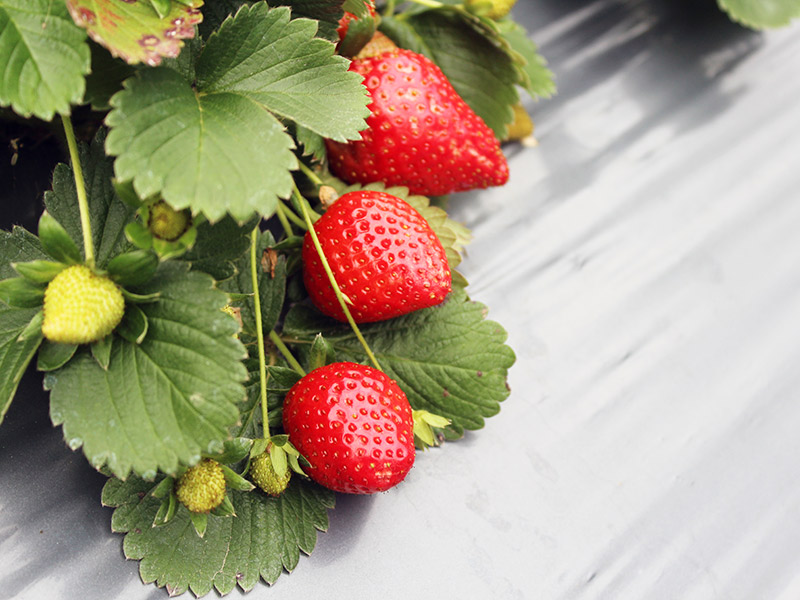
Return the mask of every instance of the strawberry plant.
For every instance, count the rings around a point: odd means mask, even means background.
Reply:
[[[111,527],[124,535],[125,556],[140,561],[141,578],[174,594],[245,591],[295,568],[301,553],[311,553],[338,492],[369,493],[426,482],[408,476],[420,450],[480,430],[509,394],[505,376],[515,360],[501,325],[486,319],[487,308],[469,298],[466,280],[456,271],[471,233],[446,215],[444,194],[504,184],[509,174],[498,140],[530,135],[530,124],[517,134],[520,93],[540,98],[554,92],[553,78],[526,31],[509,15],[509,1],[277,0],[0,0],[0,120],[47,137],[58,131],[69,159],[55,168],[36,233],[17,226],[0,234],[0,422],[29,364],[40,371],[50,396],[50,416],[68,444],[108,477],[101,502],[115,508]],[[797,16],[788,3],[772,0],[759,9],[733,0],[720,3],[746,23],[771,25]]]

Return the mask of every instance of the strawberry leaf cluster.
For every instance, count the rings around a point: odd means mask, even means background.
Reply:
[[[509,171],[499,145],[521,88],[541,97],[552,93],[552,78],[525,31],[501,12],[487,12],[483,4],[430,1],[416,7],[357,0],[203,1],[199,0],[0,0],[0,103],[24,117],[62,118],[72,163],[56,166],[37,236],[21,228],[0,232],[0,422],[28,365],[34,361],[50,394],[50,416],[71,449],[81,450],[91,465],[109,476],[102,502],[115,508],[111,527],[125,534],[125,555],[140,561],[142,580],[167,587],[170,593],[249,590],[261,579],[271,584],[314,548],[317,532],[326,530],[335,491],[372,494],[400,484],[414,464],[415,450],[480,429],[508,395],[506,376],[515,359],[501,326],[486,319],[487,308],[471,300],[457,268],[472,234],[443,210],[446,199],[429,196],[505,183]],[[361,156],[377,164],[379,154],[418,136],[421,144],[401,149],[370,180],[334,177],[334,154],[365,141],[369,124],[390,131]],[[390,88],[363,79],[356,67],[371,57],[345,57],[359,49],[379,24],[401,47],[380,36],[373,66]],[[421,111],[400,125],[376,116],[380,92],[401,99],[386,110]],[[330,422],[320,403],[337,403],[343,422]],[[495,94],[484,94],[477,78],[490,75]],[[435,123],[435,128],[419,135],[405,126]],[[458,148],[473,148],[474,164],[458,157]],[[335,447],[326,445],[343,425],[348,430]],[[417,87],[408,91],[395,85],[399,74]],[[441,164],[410,163],[436,154]],[[388,171],[407,162],[399,178]]]

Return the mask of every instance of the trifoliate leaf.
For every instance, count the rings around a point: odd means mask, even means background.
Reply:
[[[485,419],[497,413],[501,403],[509,394],[506,382],[507,370],[516,359],[511,348],[505,345],[506,333],[498,323],[484,320],[487,307],[469,300],[464,291],[454,291],[441,306],[421,310],[389,321],[361,325],[361,331],[388,376],[396,380],[407,396],[414,409],[423,409],[451,420],[452,424],[447,434],[457,438],[466,429],[480,429]],[[348,326],[323,317],[315,310],[298,305],[288,313],[283,330],[283,334],[310,341],[320,331],[324,332],[326,340],[334,346],[338,360],[366,363],[367,358],[361,345]]]
[[[162,2],[162,8],[168,9],[163,19],[151,2],[131,2],[127,0],[67,0],[66,4],[75,23],[87,30],[90,37],[96,42],[107,48],[114,57],[118,56],[130,64],[143,63],[156,67],[164,57],[177,57],[183,44],[181,40],[194,37],[196,24],[203,19],[198,7],[203,4],[202,0]]]
[[[70,112],[70,105],[80,102],[84,93],[84,76],[90,71],[90,54],[85,33],[73,23],[62,0],[0,0],[0,106],[8,106],[24,117],[34,116],[50,121],[56,112],[67,116]]]
[[[556,91],[553,72],[548,69],[545,59],[539,54],[537,45],[529,38],[526,29],[511,19],[504,19],[496,23],[500,34],[510,47],[524,59],[524,64],[516,64],[520,74],[520,85],[533,96],[548,98]]]
[[[472,20],[477,18],[459,11],[449,10],[429,10],[415,14],[403,15],[404,19],[397,18],[383,19],[381,29],[399,45],[423,54],[436,63],[462,98],[486,123],[500,140],[504,137],[506,125],[513,119],[512,106],[519,101],[515,85],[518,81],[518,74],[513,60],[506,49],[499,46],[490,25],[480,32],[476,30],[476,24]]]
[[[283,7],[271,9],[264,2],[249,7],[244,7],[231,19],[224,22],[218,32],[210,37],[198,61],[196,69],[199,89],[211,93],[232,93],[250,98],[272,112],[297,123],[327,138],[342,141],[360,139],[360,131],[366,128],[365,120],[368,115],[366,89],[361,83],[361,77],[348,71],[349,61],[334,54],[334,45],[315,37],[316,22],[306,19],[290,19],[290,9]]]
[[[792,19],[800,17],[800,4],[795,0],[718,0],[719,5],[733,20],[755,29],[774,28],[788,25]]]
[[[104,148],[106,130],[101,128],[89,146],[79,144],[80,159],[86,187],[96,263],[100,268],[105,267],[111,258],[133,248],[124,235],[125,226],[133,220],[136,211],[119,199],[111,182],[113,166],[113,159],[105,155]],[[83,256],[83,238],[74,177],[71,166],[61,163],[54,169],[52,191],[45,192],[45,205],[48,211],[65,229]]]
[[[238,421],[237,405],[246,397],[243,382],[247,374],[241,360],[245,350],[235,337],[236,323],[220,310],[226,303],[226,294],[216,289],[209,275],[189,270],[186,263],[164,262],[151,282],[136,289],[143,294],[160,292],[158,301],[137,305],[146,315],[150,329],[140,345],[115,336],[108,369],[104,370],[87,351],[79,352],[64,368],[47,375],[45,385],[51,389],[51,417],[55,425],[63,425],[65,438],[72,449],[81,447],[95,468],[106,464],[115,475],[124,478],[132,471],[149,479],[159,470],[173,475],[181,465],[196,464],[201,454],[221,452],[230,427]]]
[[[296,168],[296,159],[291,150],[293,142],[277,119],[250,98],[236,93],[201,93],[174,70],[160,67],[139,72],[125,83],[125,89],[113,97],[111,103],[114,108],[105,120],[111,128],[106,144],[107,153],[118,156],[114,171],[119,180],[132,180],[137,194],[143,198],[159,194],[175,209],[191,208],[193,213],[203,213],[214,223],[229,213],[242,222],[257,212],[267,217],[274,212],[278,197],[288,197],[292,186],[291,170]]]
[[[188,511],[180,506],[170,522],[158,527],[151,527],[162,502],[148,493],[154,485],[135,477],[126,482],[111,478],[104,486],[102,504],[116,508],[111,521],[114,532],[126,533],[123,549],[127,558],[141,561],[140,574],[143,581],[167,588],[171,595],[178,595],[188,590],[201,597],[215,589],[221,594],[231,593],[237,585],[244,591],[250,591],[261,579],[273,584],[284,570],[291,571],[297,566],[301,551],[310,555],[316,543],[317,532],[328,530],[328,509],[334,508],[334,493],[296,477],[283,494],[275,499],[258,490],[247,492],[230,491],[229,495],[237,516],[226,518],[209,515],[203,539],[198,537],[191,523]]]

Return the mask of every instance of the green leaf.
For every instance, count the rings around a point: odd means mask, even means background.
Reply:
[[[117,255],[108,262],[107,269],[112,279],[121,285],[126,286],[134,286],[143,284],[151,278],[155,272],[158,266],[158,259],[155,254],[149,251],[141,250],[137,250]]]
[[[269,4],[287,6],[291,8],[293,17],[299,17],[317,20],[319,23],[319,29],[316,36],[335,42],[339,40],[337,31],[338,23],[344,13],[343,6],[345,0],[275,0]]]
[[[30,361],[34,355],[42,340],[41,333],[29,337],[23,341],[18,341],[19,336],[26,328],[31,319],[37,314],[37,310],[12,308],[0,303],[0,422],[1,424],[15,394],[20,381]],[[6,232],[0,232],[0,238],[10,235]]]
[[[84,92],[84,76],[90,71],[90,55],[85,33],[73,23],[63,2],[59,0],[0,0],[0,106],[8,106],[24,117],[35,116],[45,120],[51,120],[56,112],[65,115],[70,114],[70,105],[80,102]]]
[[[366,118],[369,114],[367,93],[359,75],[348,71],[349,61],[334,54],[334,45],[314,37],[317,23],[306,19],[290,19],[290,10],[282,7],[270,10],[264,2],[250,7],[244,7],[231,19],[224,22],[219,31],[210,37],[197,64],[198,87],[205,92],[234,93],[251,99],[272,112],[297,123],[322,136],[340,141],[360,139],[360,131],[366,128]]]
[[[26,279],[20,277],[0,281],[0,301],[10,306],[17,308],[34,308],[39,307],[43,304],[45,288]]]
[[[69,344],[55,343],[44,340],[40,348],[37,359],[37,369],[40,371],[52,371],[60,368],[70,360],[74,355],[78,347],[78,344]]]
[[[239,437],[225,441],[222,453],[210,457],[223,465],[236,463],[244,459],[249,455],[253,440],[245,437]]]
[[[128,304],[125,308],[125,312],[122,320],[116,330],[117,334],[132,344],[141,344],[146,337],[149,327],[149,322],[144,311],[135,304]]]
[[[272,258],[276,263],[271,264],[267,249],[275,245],[275,240],[270,232],[260,234],[257,244],[257,258],[259,262],[257,268],[258,286],[260,295],[263,331],[268,332],[275,328],[283,308],[286,286],[286,257],[275,254]],[[241,314],[244,332],[255,335],[255,318],[254,303],[251,295],[253,291],[249,252],[244,254],[236,263],[236,275],[220,284],[221,289],[231,293],[249,295],[245,299],[232,302],[234,306],[241,307]]]
[[[90,42],[91,58],[91,72],[86,78],[86,88],[83,99],[83,104],[90,104],[93,110],[106,111],[110,109],[110,98],[122,88],[123,81],[129,77],[135,72],[135,68],[129,65],[120,59],[112,57],[106,49],[95,43]]]
[[[63,226],[51,215],[45,211],[40,218],[38,227],[39,239],[45,252],[56,261],[68,264],[76,264],[82,262],[82,256],[81,251],[75,242],[69,235]]]
[[[110,363],[111,353],[114,336],[108,335],[103,338],[91,344],[90,348],[92,355],[103,370],[107,370]]]
[[[229,217],[225,217],[220,221],[213,224],[205,222],[197,226],[198,233],[197,240],[193,247],[179,258],[191,262],[192,268],[211,274],[217,282],[227,279],[236,273],[234,262],[247,252],[250,242],[250,234],[255,226],[255,219],[240,226],[235,220]]]
[[[49,258],[44,251],[38,238],[23,228],[14,225],[12,231],[0,230],[0,280],[17,276],[13,265]]]
[[[212,221],[218,221],[228,212],[242,222],[257,212],[267,217],[274,212],[279,197],[289,196],[292,185],[290,170],[296,168],[297,162],[291,150],[293,143],[278,120],[251,99],[236,93],[200,93],[176,72],[166,68],[155,68],[139,72],[125,83],[125,89],[112,98],[113,109],[106,120],[111,129],[106,142],[107,153],[118,156],[114,172],[119,180],[132,180],[137,193],[142,199],[159,193],[175,209],[191,208],[193,213],[201,212]]]
[[[520,72],[520,84],[533,96],[548,98],[552,96],[556,90],[553,73],[548,69],[545,59],[539,54],[537,46],[529,37],[524,27],[509,18],[497,22],[497,26],[503,39],[509,44],[511,48],[523,58],[524,64],[517,65]]]
[[[203,4],[202,0],[195,0],[191,2],[157,1],[164,8],[168,8],[167,13],[161,17],[151,2],[131,2],[127,0],[67,0],[67,6],[75,23],[86,29],[93,40],[107,48],[113,56],[120,57],[130,64],[142,62],[150,66],[159,65],[163,57],[177,57],[185,39],[194,37],[196,24],[202,20],[202,13],[196,8]]]
[[[45,284],[50,282],[53,278],[65,268],[64,263],[41,260],[18,263],[12,263],[12,267],[23,277],[33,283]]]
[[[361,331],[387,374],[398,382],[415,410],[423,409],[451,420],[453,424],[447,433],[453,437],[460,436],[464,429],[474,430],[483,427],[484,419],[498,413],[501,403],[509,394],[506,382],[507,370],[515,360],[513,351],[505,345],[506,333],[498,323],[484,320],[486,307],[469,299],[464,291],[454,291],[443,304],[384,322],[361,325]],[[338,360],[367,363],[367,358],[360,344],[348,327],[323,317],[308,307],[298,305],[288,313],[283,330],[284,334],[309,341],[320,331],[324,332],[327,341],[334,346]]]
[[[718,4],[734,20],[742,24],[755,29],[774,28],[788,25],[792,19],[800,17],[800,4],[795,0],[718,0]]]
[[[303,156],[311,156],[314,161],[322,163],[327,155],[327,151],[323,137],[315,133],[309,129],[298,125],[295,128],[295,134],[298,142],[302,147]]]
[[[243,5],[252,3],[245,0],[214,0],[206,3],[202,8],[203,16],[203,20],[199,27],[199,31],[202,37],[207,39],[213,32],[217,30],[224,20],[229,16],[235,13]]]
[[[124,233],[125,226],[133,221],[135,210],[120,200],[112,183],[113,159],[105,155],[104,146],[107,131],[102,127],[89,145],[79,144],[80,160],[86,185],[96,263],[100,268],[105,267],[111,258],[132,248]],[[45,205],[48,211],[65,229],[83,257],[83,239],[74,178],[72,168],[65,164],[58,164],[53,175],[52,191],[45,192]]]
[[[250,368],[250,383],[247,387],[247,400],[240,405],[241,425],[233,429],[233,435],[257,438],[262,435],[262,423],[260,399],[260,385],[257,362],[251,359],[248,363]],[[284,398],[289,389],[300,380],[301,376],[294,370],[286,367],[270,366],[268,370],[268,380],[267,384],[268,398],[269,422],[270,427],[280,427],[282,420],[282,407]]]
[[[55,425],[63,425],[65,438],[73,450],[81,446],[92,465],[99,468],[105,463],[116,476],[126,477],[131,471],[150,479],[159,470],[173,475],[182,465],[196,464],[202,453],[220,453],[230,428],[238,421],[237,405],[246,395],[241,383],[247,376],[241,360],[244,354],[243,346],[234,336],[237,324],[220,310],[226,300],[225,293],[214,289],[212,279],[204,274],[188,270],[188,265],[171,262],[162,264],[154,279],[137,290],[143,293],[162,293],[157,302],[139,305],[151,325],[146,338],[139,346],[120,338],[114,340],[108,370],[103,370],[88,352],[79,352],[63,369],[47,375],[45,383],[51,392],[51,417]]]
[[[486,24],[487,29],[477,32],[474,18],[449,9],[445,10],[430,10],[408,16],[400,23],[397,18],[383,19],[381,29],[399,45],[423,54],[436,63],[462,98],[486,123],[500,140],[505,137],[506,125],[513,120],[512,106],[520,100],[515,86],[518,81],[518,73],[513,60],[507,51],[498,45],[490,24]]]
[[[325,531],[329,525],[327,511],[334,507],[334,493],[296,477],[281,496],[274,498],[260,492],[229,492],[237,516],[233,518],[209,516],[204,538],[199,538],[192,527],[188,511],[181,507],[167,524],[156,528],[151,526],[161,502],[147,493],[154,486],[135,477],[126,482],[111,478],[104,486],[102,504],[116,508],[112,517],[112,530],[126,534],[123,548],[127,558],[141,561],[140,574],[143,581],[167,588],[171,595],[178,595],[188,590],[201,597],[215,589],[221,594],[231,593],[237,585],[244,591],[249,591],[262,579],[268,583],[274,583],[283,571],[292,571],[298,564],[301,551],[310,555],[316,543],[317,531]]]

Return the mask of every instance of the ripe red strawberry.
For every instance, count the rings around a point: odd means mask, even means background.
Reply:
[[[352,61],[350,70],[362,75],[372,99],[370,106],[372,113],[367,119],[368,129],[362,132],[362,140],[346,143],[326,140],[331,170],[339,177],[351,183],[368,183],[382,181],[389,186],[404,185],[413,193],[432,196],[505,184],[508,178],[508,166],[494,133],[457,93],[440,69],[426,57],[405,49],[396,49],[373,56],[359,57]]]
[[[395,382],[383,373],[368,366],[347,362],[331,364],[314,370],[292,387],[286,397],[283,409],[283,423],[290,440],[311,465],[305,471],[316,482],[335,491],[358,494],[369,494],[389,489],[402,481],[413,466],[415,455],[412,410],[405,395]]]
[[[344,194],[323,214],[314,227],[325,255],[341,290],[352,302],[348,307],[355,321],[360,323],[384,320],[441,303],[451,289],[451,274],[443,246],[424,218],[406,202],[387,193],[374,191],[360,191]],[[302,254],[306,288],[314,303],[322,312],[341,321],[346,319],[313,244],[310,234],[306,233]]]

